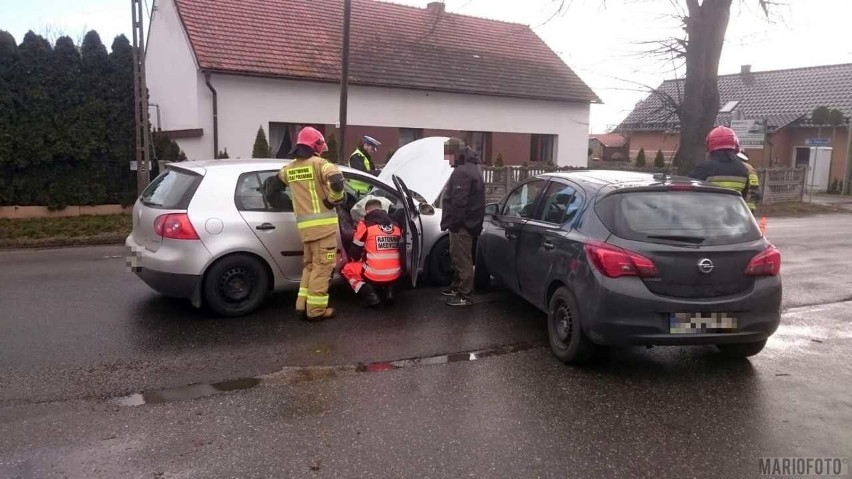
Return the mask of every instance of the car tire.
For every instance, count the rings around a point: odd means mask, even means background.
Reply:
[[[487,290],[491,285],[491,275],[485,263],[485,259],[481,250],[481,248],[477,248],[476,252],[474,274],[474,285],[477,290]]]
[[[768,340],[762,340],[762,341],[747,343],[721,344],[715,345],[723,357],[734,359],[750,357],[760,353],[764,348]]]
[[[433,247],[429,256],[428,273],[428,277],[431,283],[437,286],[447,286],[452,283],[454,272],[450,250],[449,240],[448,236],[444,236],[437,241]]]
[[[205,274],[203,290],[205,304],[214,313],[220,316],[231,317],[241,316],[252,313],[259,308],[269,292],[269,279],[265,267],[258,259],[248,255],[240,254],[225,257],[214,264]]]
[[[549,343],[553,354],[562,362],[568,364],[581,364],[589,361],[594,357],[595,346],[584,334],[581,326],[582,322],[579,310],[573,295],[566,287],[559,287],[552,296],[549,305],[547,322]]]

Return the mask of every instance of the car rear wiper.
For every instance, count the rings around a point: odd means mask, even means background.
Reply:
[[[707,238],[697,236],[675,235],[649,235],[645,238],[652,239],[657,239],[674,241],[690,243],[697,244],[703,243]]]

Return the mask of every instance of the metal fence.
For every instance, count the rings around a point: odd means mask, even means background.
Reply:
[[[801,201],[805,191],[806,169],[802,168],[771,168],[767,169],[760,169],[758,172],[760,179],[762,198],[761,204],[770,204],[794,201]]]
[[[596,164],[589,168],[556,167],[483,167],[487,202],[497,202],[510,190],[516,185],[527,178],[544,173],[559,171],[567,172],[571,171],[605,169],[611,170],[651,172],[665,172],[670,175],[677,175],[676,168],[661,169],[652,167],[640,168],[627,164],[617,163],[612,165],[606,164]],[[771,168],[758,170],[762,194],[762,204],[770,204],[801,200],[803,196],[806,174],[806,170],[797,168]]]

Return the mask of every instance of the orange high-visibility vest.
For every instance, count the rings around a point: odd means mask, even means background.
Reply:
[[[375,224],[368,227],[362,220],[358,225],[353,239],[353,243],[364,248],[366,259],[364,263],[364,275],[368,280],[379,283],[392,282],[399,278],[402,272],[400,252],[399,248],[402,235],[401,229],[395,225],[386,226]]]

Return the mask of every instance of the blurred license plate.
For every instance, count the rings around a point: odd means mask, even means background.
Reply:
[[[670,313],[670,334],[727,333],[736,331],[737,325],[736,319],[732,314],[714,312],[716,313]]]

